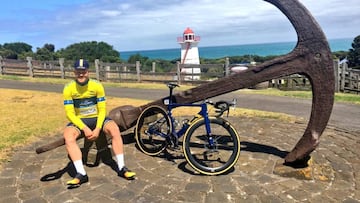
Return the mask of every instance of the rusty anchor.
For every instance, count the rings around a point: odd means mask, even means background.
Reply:
[[[246,70],[246,71],[213,81],[179,93],[174,95],[177,102],[184,103],[192,103],[196,102],[240,89],[250,87],[262,82],[277,78],[294,74],[298,74],[305,75],[311,83],[313,96],[312,101],[311,115],[305,131],[303,135],[291,151],[285,158],[285,163],[290,165],[294,163],[300,163],[307,159],[312,151],[315,150],[319,143],[319,139],[325,129],[331,114],[334,101],[335,79],[331,52],[326,37],[318,24],[307,9],[297,0],[263,0],[274,5],[285,14],[294,27],[297,33],[298,39],[296,47],[289,53]],[[109,115],[119,126],[122,132],[134,126],[142,110],[151,105],[163,105],[163,98],[139,107],[127,106],[116,107],[110,111]],[[64,143],[63,139],[35,149],[37,153],[41,153],[62,145]]]

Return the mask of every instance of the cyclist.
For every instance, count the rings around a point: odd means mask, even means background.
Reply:
[[[124,163],[123,144],[119,128],[115,122],[106,116],[105,92],[101,83],[95,80],[89,78],[89,64],[86,60],[80,59],[75,62],[74,67],[74,71],[76,79],[65,85],[63,92],[64,104],[66,115],[70,122],[65,129],[63,134],[65,141],[66,149],[76,169],[76,176],[71,180],[67,182],[67,185],[72,186],[79,186],[88,181],[88,177],[84,168],[81,151],[76,141],[77,137],[82,134],[86,137],[84,138],[92,141],[97,139],[101,130],[103,131],[112,138],[112,148],[117,160],[119,176],[129,180],[134,179],[136,174],[128,169],[127,168]]]

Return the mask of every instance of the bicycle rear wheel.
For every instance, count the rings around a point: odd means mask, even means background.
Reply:
[[[221,118],[210,117],[210,124],[214,145],[210,147],[205,125],[205,118],[200,119],[191,125],[184,136],[183,147],[184,154],[187,161],[195,170],[203,174],[210,175],[218,175],[226,172],[236,164],[240,154],[240,139],[234,127],[227,121]]]
[[[140,150],[145,154],[153,156],[158,154],[162,152],[167,146],[168,142],[166,140],[171,131],[171,124],[170,119],[165,111],[162,107],[158,106],[150,106],[143,111],[138,118],[135,130],[135,134],[136,142]]]

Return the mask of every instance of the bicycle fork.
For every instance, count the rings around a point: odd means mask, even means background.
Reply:
[[[211,150],[211,151],[215,149],[216,147],[214,139],[212,135],[210,123],[210,121],[209,117],[205,116],[207,117],[204,117],[205,121],[205,125],[207,137],[207,148]]]

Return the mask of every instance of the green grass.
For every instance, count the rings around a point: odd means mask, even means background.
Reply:
[[[344,102],[356,104],[360,105],[360,96],[358,95],[350,94],[340,93],[336,93],[335,96],[335,101],[338,102]]]
[[[283,96],[295,98],[310,99],[312,99],[312,92],[310,91],[284,91],[276,89],[268,88],[270,89],[258,90],[241,90],[241,92],[251,94],[274,95],[272,96]],[[356,104],[360,105],[360,95],[353,94],[347,93],[335,93],[335,102],[342,102]]]

